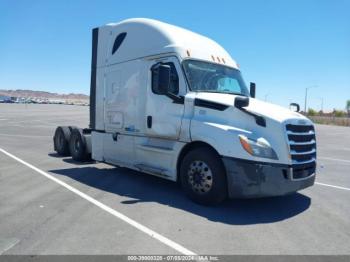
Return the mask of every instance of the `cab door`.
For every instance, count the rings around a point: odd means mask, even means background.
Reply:
[[[158,59],[151,62],[150,67],[148,83],[146,109],[145,115],[146,133],[147,136],[170,139],[171,140],[179,140],[182,119],[184,112],[184,97],[186,93],[186,85],[180,64],[176,57],[167,57],[169,58]],[[175,100],[163,94],[158,94],[154,86],[154,73],[150,68],[159,63],[170,66],[170,87],[171,93],[181,98]]]

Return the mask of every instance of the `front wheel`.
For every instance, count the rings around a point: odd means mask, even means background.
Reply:
[[[191,151],[185,156],[181,165],[180,174],[182,187],[188,196],[197,203],[205,205],[214,205],[220,203],[227,197],[227,186],[226,173],[220,156],[213,150],[209,148],[201,147]]]

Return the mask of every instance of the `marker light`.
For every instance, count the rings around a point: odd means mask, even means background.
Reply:
[[[251,147],[247,141],[247,138],[242,136],[239,136],[240,141],[242,146],[249,154],[253,155],[254,153]]]

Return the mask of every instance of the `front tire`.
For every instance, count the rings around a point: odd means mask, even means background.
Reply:
[[[182,188],[190,199],[197,203],[204,205],[214,205],[218,204],[227,198],[227,184],[225,168],[219,155],[214,150],[204,147],[191,150],[184,158],[181,165],[180,172]]]

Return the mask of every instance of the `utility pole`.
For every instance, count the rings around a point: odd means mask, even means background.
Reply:
[[[319,98],[321,102],[321,110],[323,113],[323,109],[324,99],[323,98]]]
[[[307,101],[308,89],[315,87],[317,87],[317,85],[313,85],[313,86],[306,87],[305,90],[305,99],[304,110],[305,114],[308,112],[306,111],[307,109]]]

